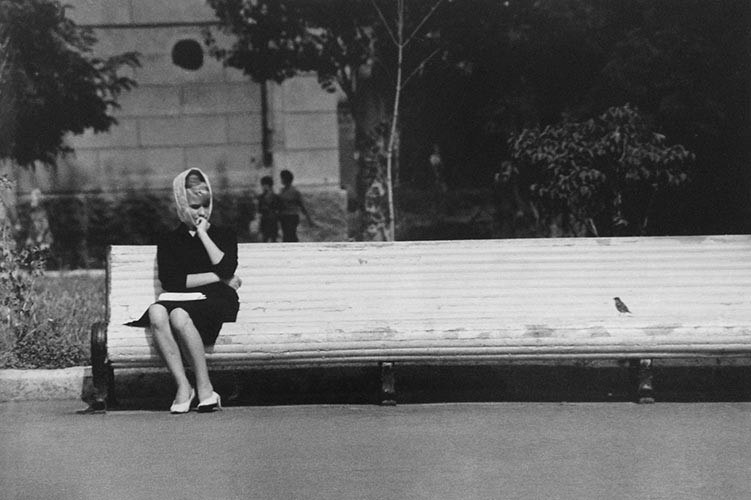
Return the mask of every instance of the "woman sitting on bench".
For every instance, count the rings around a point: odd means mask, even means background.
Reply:
[[[157,247],[158,276],[164,292],[132,326],[150,326],[156,346],[176,382],[177,392],[170,411],[175,414],[187,413],[196,395],[199,402],[196,409],[200,412],[210,412],[221,408],[221,398],[214,390],[208,374],[204,346],[214,344],[224,322],[235,322],[240,305],[236,291],[241,281],[234,274],[237,267],[237,238],[232,230],[209,224],[212,207],[212,195],[208,178],[198,169],[189,169],[179,174],[173,181],[173,190],[181,225],[161,237]],[[187,377],[181,354],[181,350],[193,369],[196,385],[194,390]]]

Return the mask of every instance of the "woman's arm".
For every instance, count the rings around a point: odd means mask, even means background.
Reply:
[[[189,289],[198,287],[218,282],[220,279],[216,273],[212,272],[206,272],[202,273],[187,274],[186,278],[186,288]]]
[[[200,221],[197,230],[197,235],[201,240],[214,267],[213,271],[201,273],[188,274],[186,278],[186,288],[192,288],[214,283],[220,281],[236,289],[240,287],[240,281],[234,275],[237,265],[237,240],[234,232],[224,231],[215,233],[216,243],[208,234],[205,221]]]
[[[235,289],[236,290],[240,288],[242,282],[240,278],[234,275],[229,278],[223,279],[213,272],[190,274],[186,276],[186,288],[193,288],[215,283],[220,281]]]
[[[214,242],[208,234],[208,220],[202,217],[196,227],[197,234],[207,252],[209,259],[213,265],[217,265],[223,258],[225,254]]]
[[[221,250],[223,257],[215,264],[212,260],[213,266],[212,272],[216,273],[221,280],[226,282],[233,277],[238,265],[238,247],[236,234],[232,230],[222,229],[221,231],[217,230],[212,236],[216,244]]]

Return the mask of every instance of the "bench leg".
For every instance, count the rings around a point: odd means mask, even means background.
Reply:
[[[390,362],[382,362],[380,365],[381,389],[380,400],[381,398],[381,405],[390,406],[396,406],[395,375],[395,371],[394,364]]]
[[[227,397],[227,401],[231,403],[239,402],[240,396],[242,392],[243,386],[239,371],[234,369],[232,372],[232,393]]]
[[[655,402],[653,384],[652,359],[640,359],[636,360],[631,360],[630,364],[635,384],[635,401],[641,404],[650,404]]]
[[[106,323],[102,322],[97,322],[92,325],[91,332],[91,353],[92,373],[94,389],[94,400],[91,404],[91,411],[103,412],[106,411],[107,405],[113,395],[109,393],[114,383],[114,379],[111,365],[107,358],[107,336]]]

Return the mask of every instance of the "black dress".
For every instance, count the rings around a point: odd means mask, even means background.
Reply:
[[[237,267],[237,238],[233,231],[213,225],[209,227],[208,234],[217,247],[225,253],[223,259],[216,265],[211,263],[205,248],[197,235],[191,235],[186,225],[181,224],[178,228],[164,235],[160,240],[157,247],[158,276],[164,291],[173,292],[202,292],[207,298],[203,300],[185,301],[156,301],[169,311],[180,307],[189,314],[205,345],[213,345],[224,322],[235,322],[239,308],[239,301],[236,291],[227,284],[220,282],[189,289],[185,288],[187,275],[214,271],[221,279],[228,279],[233,276]],[[138,320],[128,323],[129,326],[148,326],[150,322],[147,310]]]

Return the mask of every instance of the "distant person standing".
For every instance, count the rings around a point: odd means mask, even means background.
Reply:
[[[41,190],[34,188],[30,195],[30,209],[29,214],[30,222],[26,242],[26,247],[37,247],[41,249],[49,249],[52,244],[52,234],[51,236],[49,221],[46,210],[42,203],[43,199]]]
[[[429,162],[433,176],[435,185],[441,192],[445,193],[449,190],[445,180],[444,169],[444,165],[439,145],[434,143],[432,152],[429,158]]]
[[[258,199],[258,211],[260,218],[259,228],[263,242],[276,242],[278,237],[279,225],[280,200],[278,195],[274,192],[273,185],[273,178],[270,176],[263,176],[261,182],[262,192]]]
[[[282,242],[298,242],[297,229],[300,219],[300,211],[304,214],[308,222],[311,226],[315,225],[310,216],[303,202],[301,194],[296,188],[292,186],[294,176],[290,171],[285,169],[280,172],[280,176],[283,187],[278,195],[280,202],[280,220],[282,231]]]

